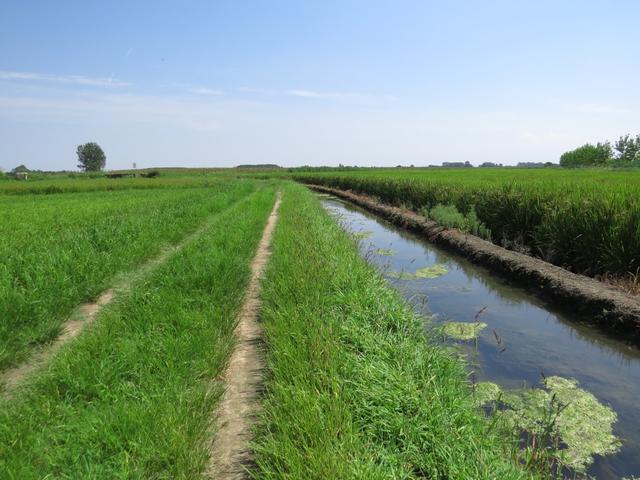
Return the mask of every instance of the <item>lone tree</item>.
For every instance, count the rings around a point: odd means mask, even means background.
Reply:
[[[93,172],[102,170],[105,166],[106,162],[106,157],[104,152],[98,144],[94,142],[90,142],[83,145],[79,145],[77,148],[77,152],[79,164],[78,167],[86,172]]]

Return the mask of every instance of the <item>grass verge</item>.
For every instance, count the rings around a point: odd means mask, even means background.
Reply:
[[[13,401],[0,405],[0,472],[8,479],[54,478],[196,478],[207,461],[207,439],[210,414],[221,394],[222,386],[210,381],[222,372],[233,345],[233,329],[248,281],[251,262],[275,198],[275,188],[268,186],[219,215],[209,229],[135,286],[132,292],[103,311],[99,320],[78,338],[64,347],[48,367],[25,385]]]
[[[361,259],[351,240],[328,216],[304,187],[290,186],[283,197],[279,225],[274,238],[273,251],[263,288],[263,320],[268,348],[268,372],[264,408],[254,447],[256,452],[255,478],[342,478],[519,479],[531,476],[509,460],[510,447],[490,427],[486,419],[474,407],[462,362],[443,348],[427,341],[422,323],[374,270]]]

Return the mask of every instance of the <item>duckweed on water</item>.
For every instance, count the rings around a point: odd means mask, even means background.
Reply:
[[[481,382],[474,385],[474,403],[480,407],[490,402],[496,401],[500,396],[502,392],[501,388],[496,384],[492,382]]]
[[[538,436],[549,435],[557,440],[552,455],[562,465],[580,473],[585,472],[592,463],[595,455],[605,455],[617,452],[622,443],[613,433],[612,427],[617,419],[616,413],[609,407],[602,404],[589,392],[579,387],[576,380],[554,376],[546,379],[544,383],[547,389],[534,388],[517,391],[502,392],[497,385],[489,382],[478,383],[475,387],[474,400],[477,406],[481,406],[499,400],[506,408],[499,413],[506,427],[525,431],[530,435]]]
[[[577,470],[583,470],[593,462],[593,455],[604,455],[614,453],[619,450],[621,443],[619,439],[613,435],[612,426],[617,420],[617,415],[611,408],[600,403],[591,393],[579,388],[576,380],[554,376],[546,379],[546,386],[557,401],[566,406],[558,416],[556,424],[561,437],[568,447],[564,452],[562,461],[569,466]]]
[[[436,278],[446,274],[448,271],[447,267],[442,264],[434,264],[433,266],[421,268],[422,269],[417,270],[415,274],[416,278]]]
[[[466,341],[476,339],[480,331],[487,327],[487,324],[482,322],[469,323],[465,322],[446,322],[443,327],[443,333],[447,336],[454,339]]]
[[[359,231],[361,232],[356,232],[352,233],[353,238],[360,240],[366,239],[372,236],[374,232],[370,231]]]
[[[385,274],[389,277],[389,278],[408,281],[415,280],[416,278],[414,273],[407,272],[403,271],[399,272],[394,271],[390,271]]]
[[[403,280],[431,279],[439,277],[449,272],[446,266],[442,264],[434,264],[434,265],[426,267],[419,269],[414,273],[406,272],[388,272],[387,276],[391,278]]]

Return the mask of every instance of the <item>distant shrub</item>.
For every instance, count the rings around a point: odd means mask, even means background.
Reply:
[[[640,166],[640,135],[638,135],[634,138],[627,134],[627,135],[621,137],[615,142],[613,147],[616,153],[614,164],[617,166]]]
[[[440,225],[447,228],[456,228],[464,232],[469,233],[490,240],[491,238],[491,232],[478,218],[473,206],[466,215],[459,211],[455,205],[445,205],[439,204],[428,210],[424,207],[421,211],[424,216],[435,221]]]
[[[640,166],[640,135],[632,136],[628,134],[621,137],[612,144],[610,142],[598,143],[596,145],[586,144],[574,150],[564,153],[560,159],[560,165],[564,167],[578,167],[601,166],[626,167],[636,167]]]
[[[612,158],[613,153],[611,146],[608,142],[603,143],[598,143],[597,145],[587,144],[565,153],[560,158],[560,166],[566,167],[605,166]]]
[[[143,177],[150,178],[154,178],[159,176],[160,174],[160,172],[156,170],[152,170],[152,171],[145,172],[140,175]]]

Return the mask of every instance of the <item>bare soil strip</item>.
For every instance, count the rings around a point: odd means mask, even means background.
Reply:
[[[385,218],[398,226],[414,231],[423,235],[430,241],[466,257],[475,263],[482,265],[511,279],[517,280],[521,284],[554,301],[564,308],[571,308],[586,315],[591,323],[596,324],[604,330],[608,330],[629,335],[636,343],[640,341],[640,298],[628,295],[616,288],[607,285],[592,278],[577,274],[539,259],[503,248],[473,235],[463,233],[455,229],[446,229],[418,214],[411,211],[383,204],[368,196],[317,185],[306,185],[314,190],[331,194],[349,201]]]
[[[209,222],[205,222],[202,226],[182,240],[179,244],[164,248],[159,255],[148,261],[132,274],[118,280],[113,288],[106,290],[93,302],[86,303],[79,306],[62,326],[61,334],[51,343],[34,352],[27,361],[15,367],[0,372],[1,395],[9,400],[18,386],[27,378],[37,370],[45,366],[48,362],[60,349],[64,345],[76,337],[95,320],[100,311],[109,304],[120,294],[128,292],[135,280],[144,276],[175,253],[180,250],[206,228]]]
[[[210,447],[210,460],[204,475],[205,478],[228,479],[240,479],[247,478],[247,466],[251,464],[252,456],[248,444],[251,439],[251,426],[259,407],[259,396],[265,365],[261,350],[263,339],[263,332],[258,320],[260,305],[260,280],[269,257],[271,240],[278,218],[278,210],[282,200],[279,192],[251,266],[251,278],[237,322],[235,333],[237,343],[232,353],[224,376],[225,390],[212,424],[216,426],[216,434]]]

